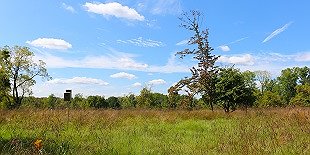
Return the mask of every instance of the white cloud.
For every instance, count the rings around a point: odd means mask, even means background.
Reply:
[[[141,87],[143,85],[141,83],[137,82],[133,84],[132,83],[132,87]]]
[[[76,11],[72,6],[65,4],[67,3],[62,3],[62,8],[64,8],[66,10],[71,12],[72,13],[76,13]]]
[[[166,81],[162,79],[154,79],[156,80],[152,80],[147,83],[150,85],[162,85],[166,84]]]
[[[264,40],[262,43],[266,43],[267,42],[273,38],[286,30],[293,22],[290,22],[286,24],[282,27],[278,29],[273,32],[266,38]]]
[[[87,84],[102,85],[106,85],[110,84],[102,80],[98,79],[83,77],[73,77],[75,78],[67,79],[62,79],[60,78],[51,80],[46,83],[51,84]]]
[[[114,74],[109,77],[116,78],[125,78],[131,80],[137,78],[135,75],[123,72],[119,72],[119,73]]]
[[[140,62],[134,59],[136,56],[131,54],[125,53],[120,53],[122,52],[117,53],[113,52],[112,54],[93,56],[87,56],[83,58],[69,59],[62,57],[56,56],[49,53],[45,53],[37,49],[35,49],[39,52],[36,52],[34,57],[35,61],[42,60],[45,62],[48,68],[69,68],[67,67],[76,68],[90,68],[109,69],[126,70],[139,71],[151,73],[188,73],[190,68],[196,64],[189,60],[187,61],[183,59],[176,60],[177,58],[173,53],[165,65],[149,65],[145,63]]]
[[[296,61],[303,62],[310,62],[310,52],[305,52],[307,53],[302,53],[297,55],[295,58]]]
[[[125,43],[125,44],[129,43],[137,46],[144,47],[161,47],[165,45],[162,42],[149,39],[144,39],[141,37],[140,37],[136,39],[125,40],[127,41],[121,40],[117,40],[118,43]]]
[[[246,54],[242,56],[230,56],[232,57],[226,56],[221,56],[218,60],[218,62],[227,63],[242,65],[252,65],[254,64],[254,60],[253,56],[249,54]]]
[[[230,47],[226,45],[222,45],[218,47],[219,49],[225,52],[226,52],[230,51]]]
[[[176,45],[179,46],[183,46],[188,44],[189,40],[187,39],[185,40],[183,40],[177,43]]]
[[[69,67],[78,68],[97,68],[110,69],[131,70],[143,70],[147,68],[148,66],[147,64],[141,63],[134,60],[134,56],[130,55],[131,54],[122,53],[106,55],[92,56],[88,56],[84,58],[80,59],[67,59],[60,57],[59,57],[46,53],[42,54],[38,53],[35,56],[35,60],[42,60],[47,63],[46,64],[48,68],[65,68]]]
[[[90,12],[103,15],[106,16],[114,16],[118,18],[122,18],[130,20],[134,20],[143,21],[145,20],[145,17],[141,15],[134,9],[127,6],[123,6],[122,4],[116,2],[108,3],[92,3],[86,2],[84,5],[85,8],[86,6],[87,11]]]
[[[36,47],[41,47],[49,49],[56,49],[63,50],[67,49],[72,48],[72,45],[69,43],[61,39],[47,38],[38,38],[38,39],[31,41],[27,41],[26,43]]]

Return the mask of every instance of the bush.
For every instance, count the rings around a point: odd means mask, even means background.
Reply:
[[[78,95],[77,93],[73,99],[72,99],[71,103],[71,107],[76,108],[89,108],[90,106],[86,99],[84,98],[82,94],[78,93]]]
[[[278,93],[269,91],[265,91],[264,94],[262,94],[259,98],[257,102],[258,102],[258,107],[274,107],[283,106],[284,101]]]
[[[291,105],[306,106],[310,106],[310,84],[305,84],[307,85],[302,85],[296,86],[297,94],[294,98],[291,99],[289,104]]]
[[[99,108],[108,108],[108,103],[106,102],[104,97],[102,96],[89,96],[87,99],[87,101],[90,106],[90,107]]]
[[[108,105],[109,108],[117,109],[121,108],[121,105],[119,99],[117,97],[111,96],[113,97],[109,97],[106,101]]]

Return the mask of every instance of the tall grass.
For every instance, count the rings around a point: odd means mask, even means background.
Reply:
[[[0,154],[117,154],[310,154],[310,108],[276,109],[254,109],[247,112],[241,111],[237,111],[228,115],[220,111],[212,112],[208,110],[185,111],[181,110],[145,110],[141,109],[137,110],[70,110],[68,118],[67,110],[55,110],[23,109],[11,111],[4,110],[0,111]],[[35,149],[33,142],[40,138],[43,142],[43,146],[41,150]]]

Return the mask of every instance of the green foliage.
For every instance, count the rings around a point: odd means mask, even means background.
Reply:
[[[39,98],[31,96],[27,96],[29,97],[25,97],[22,102],[22,107],[33,108],[46,108],[47,104],[46,103],[46,98]]]
[[[242,106],[247,107],[252,106],[255,100],[254,95],[254,91],[255,85],[253,81],[255,75],[253,73],[249,72],[242,73],[238,70],[233,68],[226,68],[222,69],[221,70],[219,74],[218,81],[216,84],[216,92],[218,105],[223,108],[225,112],[234,111],[238,106]]]
[[[152,93],[150,89],[146,87],[145,87],[140,91],[140,95],[136,97],[138,98],[136,98],[137,100],[137,106],[140,107],[150,107],[155,105],[151,102],[153,102],[153,98]]]
[[[258,107],[280,107],[284,105],[284,102],[281,96],[276,92],[269,91],[265,91],[262,95],[258,97],[257,104]]]
[[[215,64],[219,57],[219,56],[212,55],[213,48],[209,45],[208,36],[209,34],[208,29],[201,30],[200,25],[200,20],[201,12],[192,10],[192,11],[183,13],[181,18],[179,18],[182,22],[180,26],[194,33],[193,34],[188,43],[190,45],[197,45],[197,48],[193,49],[186,49],[177,53],[178,56],[179,54],[181,59],[188,55],[193,55],[193,59],[197,60],[197,67],[193,67],[189,70],[191,70],[192,76],[188,78],[188,77],[181,80],[174,86],[170,87],[167,93],[171,94],[170,100],[174,102],[173,95],[178,91],[185,87],[187,88],[186,92],[188,97],[187,99],[189,103],[189,107],[193,107],[193,100],[195,95],[199,94],[203,97],[203,101],[210,106],[213,111],[213,105],[215,102],[215,87],[216,79],[218,72],[218,68]]]
[[[47,107],[50,108],[55,108],[57,104],[57,99],[54,94],[50,94],[52,95],[49,95],[46,101]]]
[[[247,113],[238,111],[232,114],[228,115],[216,110],[213,112],[206,110],[189,111],[179,110],[121,110],[117,111],[113,110],[71,110],[69,120],[67,117],[67,110],[40,110],[36,109],[0,111],[0,155],[12,154],[21,155],[49,154],[53,155],[64,154],[113,154],[184,154],[188,155],[192,154],[196,155],[211,154],[259,154],[310,154],[309,146],[310,142],[310,137],[309,108],[289,108],[285,109],[281,108],[270,110],[251,110]],[[38,139],[42,140],[43,145],[41,153],[34,148],[34,142]]]
[[[271,78],[271,74],[267,71],[262,71],[261,70],[253,72],[255,73],[255,77],[258,82],[260,83],[261,91],[262,95],[264,92],[264,91],[268,90],[270,87],[269,82],[270,84]]]
[[[10,94],[9,94],[11,86],[9,77],[9,71],[7,67],[6,66],[5,62],[7,62],[10,56],[9,53],[9,51],[5,49],[0,49],[0,91],[0,102],[3,107],[7,107],[10,103]]]
[[[106,100],[107,103],[109,108],[117,109],[121,108],[121,104],[118,98],[113,96],[112,96],[107,99]]]
[[[168,98],[167,96],[160,93],[152,93],[152,100],[153,98],[152,105],[150,106],[154,107],[159,108],[164,108],[168,107]]]
[[[90,105],[87,101],[83,96],[82,94],[78,93],[78,95],[77,93],[73,99],[72,99],[71,103],[71,107],[76,108],[89,108],[90,106]]]
[[[120,98],[121,106],[123,108],[128,108],[132,107],[130,108],[135,108],[137,104],[137,102],[136,98],[134,94],[130,94],[126,96]]]
[[[87,102],[89,103],[90,107],[99,108],[108,108],[109,106],[104,97],[102,96],[91,96],[87,97]]]
[[[297,93],[297,95],[293,98],[291,99],[290,104],[291,105],[306,106],[310,106],[310,84],[306,83],[308,84],[303,85],[299,85],[296,87]]]
[[[297,72],[299,79],[298,78],[298,83],[302,85],[310,84],[310,68],[305,66],[305,67],[300,68],[296,67],[295,70],[298,70],[295,72]]]
[[[279,90],[278,90],[280,95],[283,96],[285,103],[288,104],[292,97],[293,98],[296,94],[296,92],[295,87],[297,86],[298,74],[297,69],[295,68],[288,68],[284,70],[282,70],[281,74],[278,78],[279,84]]]
[[[38,76],[45,78],[50,79],[50,78],[45,67],[45,63],[41,60],[39,60],[39,63],[34,62],[33,59],[34,53],[27,47],[15,46],[11,48],[7,46],[3,47],[5,48],[1,48],[1,70],[5,70],[5,73],[9,76],[5,76],[7,77],[11,83],[12,98],[13,100],[9,106],[9,108],[16,108],[20,107],[23,99],[27,95],[32,95],[31,89],[31,85],[32,87],[36,82],[34,78]]]

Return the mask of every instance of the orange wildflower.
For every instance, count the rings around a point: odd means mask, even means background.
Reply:
[[[37,139],[34,143],[34,145],[37,150],[41,150],[43,145],[42,142],[42,140],[41,139]]]

